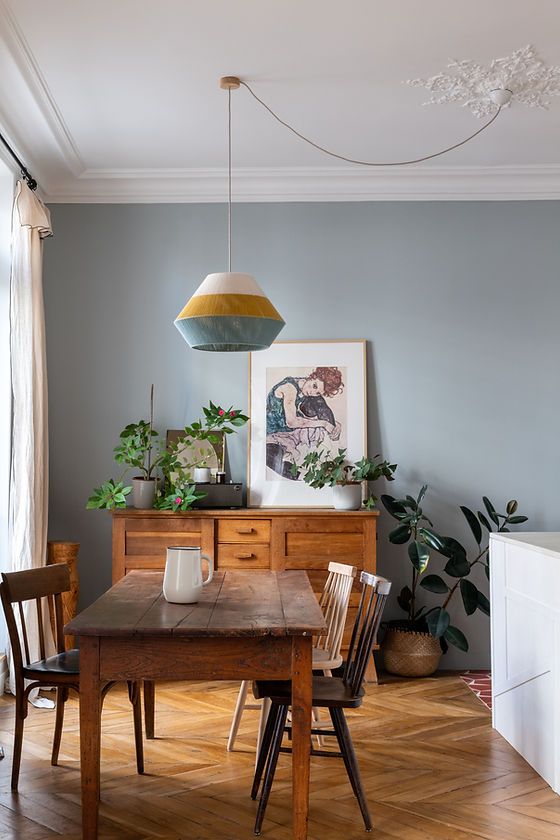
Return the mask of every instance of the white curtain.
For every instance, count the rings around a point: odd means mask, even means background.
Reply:
[[[24,182],[19,181],[16,186],[12,219],[12,263],[10,305],[11,374],[13,403],[12,426],[12,446],[9,509],[9,566],[13,572],[43,566],[46,562],[48,511],[48,447],[46,351],[42,281],[43,239],[52,235],[49,211]],[[39,658],[36,610],[30,610],[28,616],[30,636],[30,654],[32,659]],[[46,628],[52,653],[54,648],[50,626]],[[16,691],[10,674],[10,690]]]

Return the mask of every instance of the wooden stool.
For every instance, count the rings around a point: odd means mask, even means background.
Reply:
[[[80,543],[58,540],[54,540],[47,543],[47,565],[62,563],[68,565],[70,572],[70,591],[62,593],[63,623],[67,623],[76,616],[77,612],[79,592],[79,583],[77,567],[78,554]],[[75,640],[73,636],[65,636],[65,649],[69,650],[75,648]],[[51,614],[51,625],[54,633],[54,616]]]

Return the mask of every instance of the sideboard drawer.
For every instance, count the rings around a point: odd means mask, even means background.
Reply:
[[[270,543],[270,520],[260,519],[223,519],[218,521],[218,543]]]
[[[217,557],[217,568],[222,569],[232,568],[237,569],[247,568],[266,569],[270,568],[270,549],[269,545],[240,543],[242,544],[220,544],[218,548]]]

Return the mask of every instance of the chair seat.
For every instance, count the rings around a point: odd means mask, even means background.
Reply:
[[[314,670],[333,670],[339,667],[343,662],[343,658],[341,654],[336,657],[332,657],[329,651],[321,648],[313,648],[312,653],[312,666]]]
[[[79,676],[79,649],[72,649],[39,661],[34,662],[23,669],[25,678],[37,678],[36,675],[41,678],[48,674],[66,676]]]
[[[312,706],[319,708],[323,707],[356,708],[360,706],[365,693],[362,687],[357,696],[353,696],[349,687],[345,685],[341,678],[315,676],[313,680],[312,693]],[[253,685],[253,693],[256,699],[270,698],[272,702],[284,705],[291,705],[291,681],[255,681]]]

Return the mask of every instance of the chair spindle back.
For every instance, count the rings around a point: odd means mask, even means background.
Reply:
[[[331,659],[335,659],[339,654],[341,646],[350,596],[354,578],[356,574],[356,568],[352,566],[335,562],[330,562],[328,568],[328,576],[319,603],[324,615],[327,632],[317,637],[314,647],[328,652]]]
[[[362,584],[362,591],[359,605],[353,629],[343,676],[343,681],[350,689],[353,696],[357,696],[362,688],[366,670],[380,624],[383,612],[391,587],[391,582],[383,578],[367,572],[362,572],[359,579]]]

